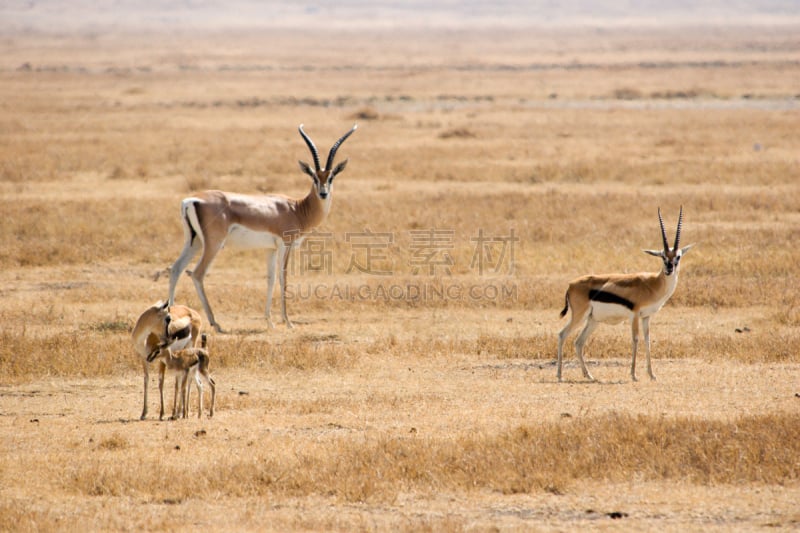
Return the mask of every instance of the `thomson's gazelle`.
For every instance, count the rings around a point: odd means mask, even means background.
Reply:
[[[209,355],[207,347],[207,334],[201,334],[202,344],[200,348],[195,347],[174,351],[169,347],[169,340],[163,343],[147,357],[147,361],[152,362],[158,360],[171,372],[176,373],[176,379],[180,379],[180,401],[176,387],[172,419],[176,419],[180,416],[187,419],[190,384],[190,379],[195,379],[198,390],[198,418],[202,416],[203,406],[203,381],[211,387],[211,403],[209,417],[213,417],[215,406],[215,382],[209,373]],[[167,316],[167,325],[169,325],[169,316]]]
[[[617,323],[630,319],[632,330],[632,352],[631,377],[636,382],[635,367],[640,325],[644,333],[648,373],[651,379],[655,379],[651,368],[649,328],[650,317],[660,310],[674,292],[677,285],[680,258],[694,245],[679,248],[682,219],[682,206],[679,215],[674,246],[670,248],[659,207],[658,214],[663,243],[663,250],[643,250],[648,254],[660,257],[664,263],[659,273],[612,274],[608,275],[587,275],[573,280],[566,291],[565,306],[559,315],[563,318],[571,307],[572,312],[571,319],[559,334],[557,368],[557,378],[561,382],[563,344],[574,329],[585,322],[585,327],[575,341],[576,353],[586,379],[595,380],[586,367],[583,357],[583,350],[587,340],[599,323]]]

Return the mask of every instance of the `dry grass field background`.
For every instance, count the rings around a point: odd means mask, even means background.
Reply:
[[[800,492],[800,254],[800,30],[789,26],[446,29],[288,29],[189,32],[15,31],[0,38],[0,321],[0,530],[369,530],[450,531],[616,529],[663,531],[798,528]],[[208,187],[247,193],[305,194],[311,185],[295,161],[310,158],[296,128],[301,122],[323,151],[355,122],[360,127],[338,152],[350,165],[336,181],[331,216],[293,257],[288,311],[298,327],[267,329],[264,316],[266,266],[263,251],[223,250],[206,279],[206,289],[226,334],[211,334],[211,370],[219,386],[215,418],[158,422],[155,379],[151,376],[150,418],[140,422],[143,376],[129,336],[139,312],[168,293],[164,271],[181,252],[180,199]],[[698,243],[683,261],[677,292],[652,322],[654,383],[639,363],[639,382],[630,382],[629,327],[600,327],[588,345],[588,363],[598,383],[585,382],[568,343],[564,384],[555,382],[555,356],[564,292],[570,279],[589,272],[657,270],[660,263],[640,250],[659,246],[658,206],[672,236],[680,205],[685,211],[682,243]],[[190,281],[182,278],[177,301],[200,308]]]

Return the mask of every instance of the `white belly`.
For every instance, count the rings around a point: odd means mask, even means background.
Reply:
[[[230,229],[225,244],[227,246],[249,249],[274,248],[278,248],[278,237],[271,233],[254,231],[239,225],[233,224]]]
[[[594,301],[590,302],[592,307],[591,314],[592,319],[598,322],[613,324],[632,319],[633,314],[627,307],[617,304]]]
[[[176,351],[182,350],[190,346],[192,340],[192,336],[190,335],[185,338],[181,339],[176,339],[172,344],[168,345],[171,350]]]

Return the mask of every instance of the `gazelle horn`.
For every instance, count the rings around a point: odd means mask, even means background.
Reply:
[[[680,241],[681,228],[682,224],[682,207],[681,205],[680,209],[677,227],[674,247],[673,248],[674,250],[678,250]]]
[[[330,170],[333,163],[334,158],[339,147],[357,128],[357,123],[335,143],[330,150],[327,160],[325,169]]]
[[[658,209],[658,216],[660,224],[664,250],[665,253],[669,253],[670,250],[665,229],[663,219],[661,214],[660,207]]]
[[[319,172],[321,171],[320,164],[319,155],[316,147],[313,142],[303,130],[303,123],[299,127],[299,131],[301,135],[305,141],[307,145],[310,150],[313,157],[316,171]]]

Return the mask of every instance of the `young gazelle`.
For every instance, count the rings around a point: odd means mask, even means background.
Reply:
[[[674,246],[669,247],[660,208],[658,214],[663,243],[663,250],[643,250],[648,254],[660,257],[664,263],[659,273],[612,274],[608,275],[587,275],[573,280],[566,291],[565,306],[559,315],[563,318],[571,307],[572,312],[571,319],[559,334],[557,364],[557,378],[561,382],[563,344],[572,331],[585,321],[586,325],[575,341],[576,353],[584,376],[588,379],[594,381],[584,362],[583,350],[587,340],[599,323],[619,323],[626,319],[631,321],[632,333],[632,351],[631,378],[636,381],[635,368],[640,322],[644,333],[648,373],[651,379],[655,379],[651,368],[649,326],[650,317],[661,309],[674,292],[677,285],[680,258],[694,245],[679,248],[682,219],[682,206],[678,220]]]
[[[318,151],[300,124],[299,131],[314,158],[314,170],[305,162],[299,161],[301,170],[312,178],[311,190],[304,198],[298,199],[280,195],[255,196],[212,190],[199,193],[183,200],[181,210],[185,241],[183,251],[170,269],[169,302],[173,303],[178,278],[195,255],[202,251],[199,261],[190,275],[211,326],[221,332],[221,327],[216,321],[205,293],[203,280],[217,253],[225,246],[236,246],[244,248],[263,248],[267,249],[268,279],[266,313],[269,327],[273,327],[270,315],[276,268],[280,261],[281,313],[287,327],[292,327],[286,311],[286,272],[291,248],[299,245],[308,233],[323,222],[330,211],[333,179],[346,168],[347,160],[333,167],[334,158],[340,145],[356,130],[356,125],[337,140],[329,151],[325,167],[321,168]]]
[[[198,392],[198,418],[202,417],[204,392],[202,382],[205,381],[211,389],[211,403],[209,417],[213,417],[215,406],[215,382],[209,373],[209,356],[207,348],[207,334],[202,334],[201,348],[189,348],[173,351],[166,342],[161,344],[158,349],[148,356],[148,362],[159,360],[170,371],[175,373],[180,382],[180,404],[178,397],[178,391],[176,387],[173,408],[173,414],[172,419],[177,419],[180,414],[184,418],[188,418],[189,391],[191,387],[189,379],[193,378],[197,384]]]
[[[193,341],[196,346],[199,342],[202,323],[200,314],[191,308],[181,305],[172,305],[159,301],[144,311],[138,319],[132,333],[132,339],[135,350],[142,360],[144,376],[144,387],[143,410],[140,418],[144,421],[148,412],[149,357],[154,351],[159,349],[159,345],[168,340],[171,348],[177,350],[185,348]],[[165,373],[165,368],[162,363],[159,367],[160,419],[164,416],[164,406],[163,389]],[[176,390],[178,385],[176,380]]]

